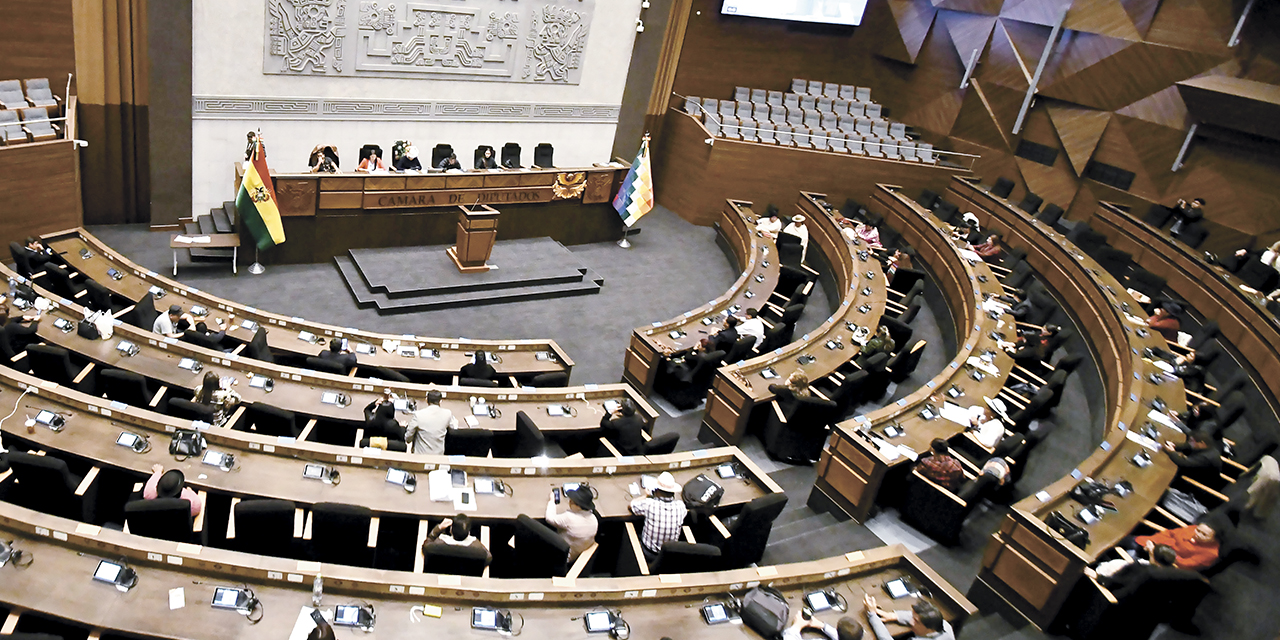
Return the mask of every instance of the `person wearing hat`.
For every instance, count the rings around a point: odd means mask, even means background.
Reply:
[[[864,598],[864,613],[877,640],[893,640],[894,636],[888,630],[884,623],[893,622],[910,628],[911,636],[905,636],[913,640],[924,639],[937,640],[955,640],[954,632],[950,624],[944,620],[942,614],[933,604],[922,600],[916,603],[908,610],[887,611],[879,608],[874,597],[868,594]]]
[[[759,231],[772,238],[776,238],[777,234],[781,232],[783,226],[778,216],[778,208],[773,205],[769,205],[764,216],[758,219],[756,229]]]
[[[1147,323],[1148,327],[1157,331],[1168,341],[1172,343],[1177,341],[1177,335],[1180,329],[1180,320],[1176,314],[1179,309],[1176,305],[1170,304],[1165,304],[1155,309],[1154,314],[1148,318]]]
[[[791,218],[791,222],[783,229],[782,233],[793,235],[799,238],[802,250],[801,258],[802,263],[807,255],[807,249],[809,238],[809,231],[805,225],[805,216],[798,214]]]
[[[560,535],[569,545],[569,563],[573,563],[581,554],[594,543],[598,527],[598,520],[594,511],[593,497],[589,488],[580,487],[565,492],[569,508],[563,513],[557,513],[554,493],[548,500],[545,516],[546,522],[557,530]]]
[[[418,151],[417,147],[411,144],[406,149],[404,153],[395,163],[395,170],[402,172],[411,170],[422,171],[422,164],[418,157]]]
[[[679,540],[683,523],[687,514],[687,507],[679,497],[681,493],[681,487],[670,472],[663,472],[658,477],[656,486],[649,495],[634,499],[630,504],[630,509],[633,514],[644,516],[644,522],[641,534],[641,545],[646,559],[651,565],[657,558],[665,542]]]
[[[157,464],[152,466],[152,474],[145,484],[143,490],[143,499],[152,500],[160,498],[180,498],[189,501],[191,516],[196,518],[200,513],[203,506],[202,501],[197,493],[185,485],[184,475],[180,470],[174,469],[166,472],[161,465]]]
[[[196,325],[193,317],[183,312],[181,306],[174,304],[169,307],[167,314],[159,314],[153,323],[153,332],[167,337],[180,338],[186,330]]]
[[[804,614],[804,607],[798,609],[791,625],[784,629],[782,633],[782,640],[801,640],[803,631],[812,630],[822,634],[829,640],[861,640],[864,636],[865,631],[863,625],[853,618],[846,616],[841,618],[835,626],[815,618],[805,619]]]

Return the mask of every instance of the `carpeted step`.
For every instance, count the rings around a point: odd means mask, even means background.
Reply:
[[[227,214],[225,208],[212,208],[210,214],[217,233],[232,233],[234,229],[231,219]]]
[[[218,233],[216,225],[211,214],[207,215],[199,215],[196,219],[201,234],[213,234]]]
[[[220,262],[232,260],[234,255],[233,249],[227,248],[206,248],[192,245],[188,250],[192,262]],[[211,214],[198,217],[196,221],[184,223],[184,233],[190,235],[206,235],[215,232]]]
[[[235,228],[237,217],[236,207],[234,201],[225,201],[222,206],[224,212],[233,230]]]

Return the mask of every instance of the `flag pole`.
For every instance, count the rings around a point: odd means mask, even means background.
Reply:
[[[265,267],[260,263],[259,256],[259,250],[255,243],[255,257],[254,262],[248,267],[248,272],[253,275],[262,275],[265,271]],[[261,151],[261,129],[259,128],[255,138],[252,159],[256,161]]]
[[[631,227],[624,224],[624,228],[622,231],[622,238],[616,243],[620,248],[629,249],[632,247],[632,243],[630,243],[629,238]],[[642,137],[642,152],[647,145],[650,139],[650,133],[646,130]]]

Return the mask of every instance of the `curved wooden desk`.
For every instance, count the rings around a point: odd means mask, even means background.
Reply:
[[[1027,250],[1027,261],[1040,279],[1056,293],[1068,312],[1087,335],[1103,378],[1107,409],[1103,442],[1069,474],[1015,505],[989,543],[978,579],[1010,603],[1041,629],[1052,622],[1085,568],[1147,517],[1175,477],[1176,467],[1165,455],[1152,455],[1153,465],[1140,469],[1129,460],[1145,448],[1134,440],[1138,429],[1150,423],[1147,416],[1155,399],[1164,401],[1168,410],[1185,411],[1185,393],[1180,379],[1160,376],[1161,370],[1143,356],[1144,349],[1168,347],[1161,334],[1141,328],[1146,318],[1130,319],[1129,314],[1143,314],[1141,307],[1113,276],[1051,228],[967,180],[954,179],[947,193],[963,206],[970,205],[984,226],[1004,232],[1006,244]],[[1090,525],[1071,517],[1079,507],[1067,494],[1084,477],[1113,482],[1128,480],[1136,490],[1126,498],[1112,497],[1119,510]],[[1047,528],[1043,520],[1056,510],[1087,529],[1091,540],[1082,550]],[[1180,431],[1156,424],[1161,440],[1184,441]]]
[[[656,376],[665,355],[692,347],[703,337],[722,329],[725,312],[735,307],[740,310],[764,304],[776,287],[779,274],[779,263],[774,240],[755,231],[754,213],[749,202],[729,199],[716,228],[727,244],[742,274],[724,294],[702,306],[666,321],[634,329],[624,362],[624,379],[646,394],[652,391]]]
[[[471,606],[500,607],[519,614],[524,619],[523,637],[557,639],[584,633],[580,618],[584,611],[606,607],[620,608],[635,638],[688,637],[692,628],[699,638],[741,638],[744,631],[740,625],[726,624],[703,628],[698,608],[705,602],[722,601],[726,591],[738,593],[763,582],[779,588],[795,608],[805,591],[834,588],[856,608],[864,592],[877,595],[885,607],[908,608],[916,601],[912,596],[889,604],[880,585],[903,575],[929,590],[930,598],[958,632],[977,608],[901,544],[808,562],[712,573],[618,578],[504,580],[386,571],[271,558],[138,537],[0,504],[0,528],[23,550],[34,554],[38,569],[16,571],[0,584],[0,601],[13,605],[17,611],[62,618],[93,629],[148,637],[205,640],[236,638],[288,638],[302,607],[311,605],[310,584],[318,571],[324,576],[324,609],[339,604],[374,604],[378,615],[375,632],[388,637],[490,637],[470,628]],[[262,621],[254,626],[234,612],[210,608],[214,586],[251,587],[264,606]],[[137,586],[125,593],[90,579],[99,561],[124,557],[138,572]],[[184,588],[185,609],[169,612],[169,589]],[[439,619],[415,615],[412,609],[425,603],[445,608]],[[832,624],[842,615],[831,610],[817,617]]]
[[[1206,261],[1203,253],[1146,224],[1113,203],[1101,202],[1087,222],[1107,239],[1115,248],[1131,253],[1135,262],[1156,275],[1165,278],[1169,289],[1185,300],[1204,318],[1218,323],[1223,337],[1235,347],[1258,375],[1251,377],[1270,392],[1264,395],[1276,413],[1276,398],[1280,395],[1280,319],[1265,308],[1265,292],[1255,292],[1233,274]]]
[[[826,376],[857,355],[861,349],[850,338],[856,326],[876,327],[885,308],[886,286],[880,263],[845,238],[835,220],[821,204],[826,195],[801,191],[797,203],[797,210],[806,217],[809,234],[809,255],[820,252],[832,269],[836,291],[840,292],[835,312],[817,329],[772,352],[765,353],[740,363],[729,364],[718,369],[708,395],[702,433],[709,432],[724,443],[737,444],[746,433],[755,408],[774,397],[767,389],[771,379],[780,385],[793,371],[804,371],[811,381]],[[767,369],[776,374],[776,378],[764,378],[761,374]],[[800,364],[800,358],[813,358],[806,364]]]
[[[96,364],[137,373],[173,388],[193,392],[207,371],[246,382],[235,386],[245,403],[262,403],[311,417],[355,424],[364,422],[363,408],[388,389],[421,400],[430,389],[438,389],[446,396],[443,405],[451,409],[461,422],[471,413],[469,397],[486,397],[500,410],[499,418],[479,417],[477,426],[497,431],[513,431],[516,412],[525,411],[546,431],[571,431],[595,428],[604,414],[603,401],[630,398],[650,425],[658,414],[645,400],[627,384],[592,385],[577,387],[525,389],[475,388],[400,383],[335,375],[279,365],[204,348],[118,322],[111,340],[88,340],[73,332],[65,333],[53,326],[52,318],[61,317],[74,323],[85,316],[82,308],[70,300],[60,298],[37,286],[36,292],[57,304],[37,328],[41,340],[79,354]],[[321,403],[320,398],[324,391],[342,392],[352,400],[348,406]],[[269,392],[248,385],[249,373],[274,379],[274,390]],[[548,416],[547,405],[569,405],[577,415]],[[203,370],[197,374],[177,366],[184,357],[201,362]],[[138,355],[127,356],[116,348],[123,339],[139,347]],[[0,265],[0,274],[24,280],[8,268]]]
[[[135,301],[156,287],[166,295],[155,302],[161,312],[170,304],[180,304],[185,310],[199,304],[210,312],[206,320],[213,329],[220,318],[226,323],[228,337],[248,342],[254,334],[239,325],[247,319],[267,329],[268,344],[273,351],[298,357],[314,356],[326,347],[298,338],[301,331],[322,338],[344,338],[373,347],[372,353],[358,355],[360,365],[384,367],[412,374],[439,374],[445,382],[471,361],[469,353],[480,348],[503,357],[494,367],[502,375],[526,379],[540,373],[557,372],[571,373],[573,362],[553,340],[489,340],[451,339],[377,333],[329,325],[261,310],[221,298],[182,284],[135,264],[84,230],[78,228],[43,236],[45,243],[60,253],[69,264],[120,297]],[[407,358],[388,352],[382,347],[385,341],[415,344],[418,348],[439,350],[440,358]],[[107,274],[109,269],[116,269],[124,276],[118,281]],[[88,259],[80,257],[82,249],[91,252]]]
[[[955,323],[955,334],[961,348],[950,364],[920,389],[888,406],[837,425],[817,465],[818,476],[807,503],[816,510],[837,510],[860,522],[864,522],[885,486],[902,484],[888,477],[890,473],[906,474],[911,458],[900,453],[903,446],[917,454],[928,449],[933,438],[949,439],[964,431],[965,427],[939,416],[927,420],[920,412],[929,405],[935,411],[951,398],[945,393],[954,386],[964,394],[954,401],[967,406],[983,402],[983,396],[995,398],[1012,368],[1012,359],[997,346],[993,332],[1012,337],[1013,319],[986,314],[980,309],[985,297],[1004,293],[996,277],[984,261],[964,258],[950,237],[950,229],[892,185],[878,185],[871,205],[906,241],[935,276]],[[987,354],[999,374],[981,374],[978,380],[967,360]],[[890,439],[881,429],[891,423],[905,428],[905,435]]]

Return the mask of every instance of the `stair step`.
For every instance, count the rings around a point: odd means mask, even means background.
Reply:
[[[218,262],[233,260],[234,250],[229,248],[203,248],[192,245],[188,250],[192,262]],[[184,233],[190,235],[200,235],[209,233],[201,229],[198,222],[189,222],[184,224]],[[209,220],[211,216],[201,216],[200,220]]]
[[[231,233],[235,230],[224,208],[213,208],[209,213],[217,233]]]
[[[212,215],[202,215],[197,217],[196,221],[198,225],[201,234],[213,234],[218,232],[215,225]]]
[[[222,206],[228,220],[233,228],[235,227],[237,219],[237,215],[235,203],[234,201],[225,201]]]

